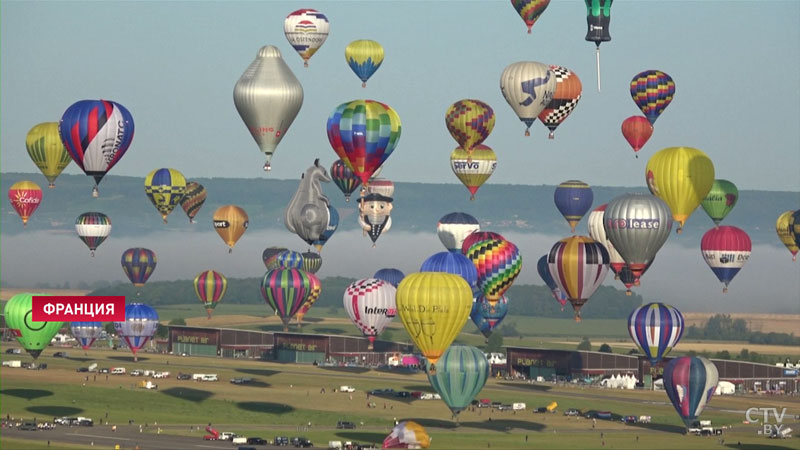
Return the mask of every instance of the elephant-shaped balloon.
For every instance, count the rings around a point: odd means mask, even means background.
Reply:
[[[329,200],[322,192],[320,181],[330,182],[331,178],[324,167],[319,164],[319,159],[316,159],[313,166],[309,167],[303,175],[297,190],[289,203],[285,212],[285,225],[288,230],[296,234],[310,245],[321,237],[319,236],[324,232],[329,221]]]
[[[392,204],[393,198],[376,193],[371,193],[359,198],[359,214],[358,221],[363,230],[368,233],[374,245],[381,233],[387,231],[391,228],[391,219],[390,215],[392,208]]]

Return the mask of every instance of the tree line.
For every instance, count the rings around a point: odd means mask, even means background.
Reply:
[[[684,338],[710,340],[743,341],[754,344],[795,346],[800,345],[800,337],[797,337],[793,334],[770,332],[767,333],[750,330],[746,320],[739,318],[733,320],[729,314],[716,314],[710,318],[702,327],[691,325],[686,331]]]

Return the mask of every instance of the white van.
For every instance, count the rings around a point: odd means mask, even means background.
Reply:
[[[112,368],[110,372],[112,374],[124,374],[126,373],[126,369],[123,367],[119,367],[115,368]]]
[[[526,404],[524,403],[513,403],[512,405],[512,409],[515,411],[525,410],[526,408]]]
[[[351,386],[346,386],[342,385],[344,386],[340,386],[339,391],[342,392],[351,393],[355,392],[355,388]]]
[[[247,444],[247,438],[245,437],[235,437],[231,439],[231,443],[235,445],[238,444]]]
[[[201,380],[202,381],[211,381],[215,382],[218,381],[218,377],[217,374],[206,374],[205,376],[204,374]]]
[[[192,374],[192,380],[195,381],[200,381],[207,375],[203,374]]]

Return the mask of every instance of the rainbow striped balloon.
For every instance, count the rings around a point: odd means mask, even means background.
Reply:
[[[652,126],[673,99],[675,92],[675,84],[672,78],[667,74],[658,70],[648,70],[639,73],[632,78],[630,85],[630,93],[633,100],[643,113]]]
[[[124,272],[134,286],[139,287],[143,286],[147,281],[156,267],[157,261],[156,254],[151,250],[144,248],[130,248],[123,252],[121,259],[121,264]]]
[[[643,354],[648,357],[652,366],[654,366],[671,351],[681,338],[684,330],[684,319],[680,311],[669,305],[662,303],[649,303],[633,310],[628,319],[628,330],[632,340]]]
[[[607,272],[610,259],[607,251],[603,245],[586,236],[573,236],[561,240],[552,247],[548,256],[548,265],[552,276],[556,283],[567,296],[575,311],[575,320],[580,321],[580,310],[603,281]]]
[[[301,270],[293,268],[278,268],[268,271],[264,276],[261,283],[261,292],[263,297],[269,306],[274,310],[276,315],[280,317],[284,325],[284,331],[288,331],[288,325],[290,320],[301,308],[305,302],[310,288],[310,280],[307,273]]]
[[[208,319],[211,319],[211,313],[225,294],[227,287],[227,279],[221,273],[211,270],[207,270],[197,275],[194,280],[194,289],[195,293],[205,307],[208,315]]]
[[[512,5],[518,13],[527,26],[528,34],[531,34],[531,29],[550,3],[550,0],[511,0]]]
[[[517,247],[509,241],[502,239],[490,239],[476,242],[469,249],[466,255],[476,267],[478,275],[477,287],[483,292],[484,296],[493,307],[500,299],[507,289],[511,286],[521,270],[522,264],[522,257]]]
[[[309,279],[309,289],[307,297],[300,310],[296,313],[297,323],[300,325],[304,316],[310,309],[319,297],[322,289],[321,280],[312,273],[306,272]]]

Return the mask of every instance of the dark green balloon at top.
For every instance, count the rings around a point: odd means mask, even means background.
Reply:
[[[43,296],[48,294],[41,294],[21,293],[14,296],[6,303],[4,313],[7,327],[23,347],[35,360],[39,356],[42,350],[50,344],[51,340],[55,335],[63,326],[63,322],[34,322],[32,319],[32,296]]]
[[[613,0],[585,0],[587,11],[587,24],[588,28],[585,40],[593,42],[599,47],[600,43],[610,41],[611,37],[609,32],[610,20],[610,11]]]
[[[722,179],[716,179],[709,192],[704,199],[701,204],[704,210],[714,222],[717,226],[727,216],[737,203],[739,194],[737,188],[732,182]]]

